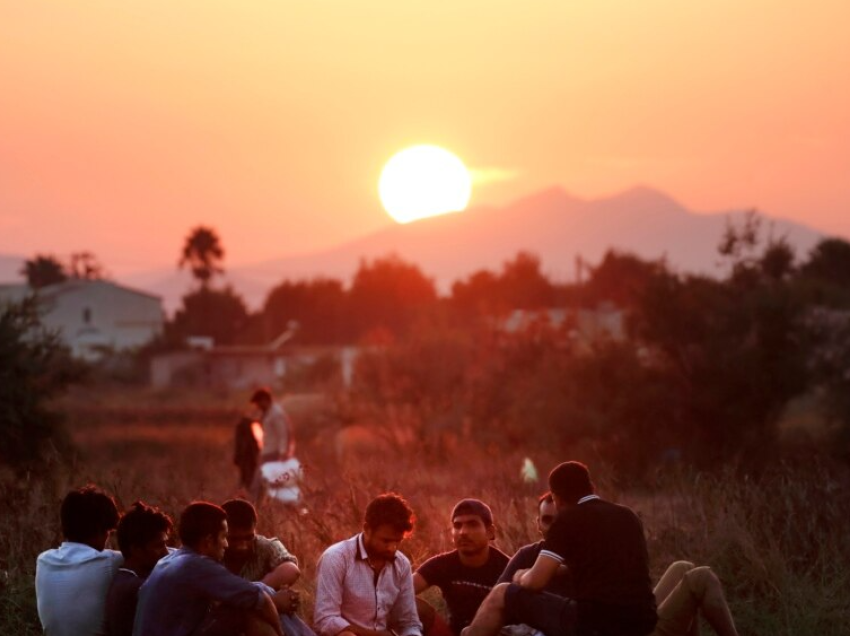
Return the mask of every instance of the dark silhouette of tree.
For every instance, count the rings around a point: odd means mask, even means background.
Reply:
[[[198,226],[192,230],[186,239],[178,265],[181,269],[187,266],[203,288],[207,288],[211,280],[215,275],[223,273],[224,269],[221,265],[225,253],[217,233],[214,229],[202,226]]]
[[[436,306],[437,294],[433,281],[425,276],[417,266],[406,262],[396,255],[391,255],[372,261],[362,260],[354,278],[350,294],[351,319],[356,322],[360,336],[373,329],[385,328],[397,336],[406,333],[417,319],[428,309]]]
[[[80,380],[84,374],[84,367],[70,358],[69,351],[61,343],[56,333],[45,330],[39,322],[37,300],[31,298],[19,304],[8,305],[0,311],[0,423],[0,463],[27,469],[37,465],[50,445],[60,449],[69,442],[61,427],[62,417],[49,407],[49,401],[70,384]]]
[[[484,269],[476,272],[464,280],[455,282],[452,287],[451,304],[456,311],[467,317],[500,314],[516,309],[541,309],[554,306],[556,298],[556,290],[554,286],[542,272],[539,258],[531,253],[520,251],[513,259],[505,262],[499,275]]]
[[[176,312],[173,320],[167,326],[166,340],[173,343],[182,342],[189,336],[205,336],[212,337],[216,344],[229,345],[235,342],[248,321],[248,311],[242,298],[229,287],[219,290],[203,287],[184,296],[182,307]]]
[[[69,273],[71,278],[82,280],[98,280],[103,279],[106,275],[106,270],[93,253],[86,251],[72,253],[70,258]]]
[[[271,290],[265,302],[262,319],[264,330],[263,340],[268,341],[283,332],[293,320],[299,324],[298,341],[304,343],[338,344],[349,341],[354,336],[347,294],[339,280],[319,278],[311,281],[284,281]]]
[[[32,288],[36,289],[50,285],[64,282],[68,277],[64,265],[54,256],[38,254],[33,258],[25,261],[20,273],[26,277],[28,285]]]
[[[651,278],[665,268],[664,262],[644,260],[633,254],[608,249],[599,265],[592,268],[589,280],[585,284],[583,297],[587,303],[594,304],[608,301],[623,309],[633,308],[642,294]]]
[[[839,238],[827,238],[820,241],[812,250],[807,261],[801,266],[801,273],[804,277],[832,285],[839,288],[850,289],[850,242]]]

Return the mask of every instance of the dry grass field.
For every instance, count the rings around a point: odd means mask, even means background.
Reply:
[[[531,454],[542,476],[559,460],[588,460],[602,496],[632,505],[645,521],[654,576],[673,560],[683,558],[712,565],[723,580],[742,634],[824,636],[850,633],[850,511],[846,476],[841,469],[813,457],[779,466],[757,477],[741,477],[741,472],[709,476],[680,472],[659,473],[654,484],[635,487],[621,480],[611,466],[596,465],[578,449],[554,449],[548,454]],[[79,452],[67,462],[55,461],[46,475],[17,478],[0,476],[0,570],[0,635],[40,634],[33,587],[35,558],[40,551],[59,544],[58,505],[66,489],[92,481],[111,492],[123,508],[140,498],[175,515],[192,499],[220,502],[238,493],[237,474],[230,461],[232,428],[241,401],[230,396],[206,396],[192,403],[206,405],[203,409],[185,407],[186,401],[173,396],[145,394],[130,399],[106,395],[64,405],[70,412],[69,432]],[[301,560],[305,618],[310,619],[316,558],[328,544],[358,532],[366,502],[381,491],[396,491],[408,498],[419,517],[414,535],[402,546],[415,564],[450,547],[447,514],[455,500],[476,495],[492,505],[499,527],[498,546],[508,553],[537,537],[533,522],[535,498],[545,484],[523,484],[519,475],[525,449],[498,445],[479,446],[473,434],[463,435],[447,446],[434,447],[405,436],[383,436],[372,453],[362,436],[339,457],[340,420],[326,398],[300,395],[286,401],[298,429],[299,455],[305,467],[304,504],[297,510],[267,500],[260,505],[260,533],[278,536]]]

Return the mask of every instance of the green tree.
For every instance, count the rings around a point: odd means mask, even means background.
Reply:
[[[664,262],[644,260],[633,254],[608,249],[599,265],[591,269],[591,275],[584,287],[584,298],[588,303],[613,302],[616,306],[626,309],[633,308],[643,293],[650,279],[665,268]]]
[[[20,272],[26,279],[28,284],[31,288],[36,289],[50,285],[64,282],[69,277],[63,264],[54,256],[37,254],[34,258],[26,260]]]
[[[187,266],[202,288],[207,288],[211,280],[215,275],[223,273],[224,269],[221,265],[225,253],[218,235],[214,229],[202,226],[198,226],[192,230],[186,239],[178,265],[181,269]]]
[[[39,321],[37,301],[31,298],[19,304],[8,305],[0,311],[0,461],[12,466],[27,468],[37,465],[51,444],[60,449],[68,443],[63,431],[61,416],[48,406],[49,400],[71,383],[80,380],[84,373],[84,367],[71,359],[67,348],[61,344],[57,334],[44,329]]]
[[[801,266],[801,274],[807,278],[829,284],[842,289],[850,289],[850,242],[839,238],[827,238],[820,241],[812,250],[807,261]]]

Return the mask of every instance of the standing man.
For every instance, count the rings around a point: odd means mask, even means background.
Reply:
[[[139,589],[158,561],[168,554],[167,542],[172,528],[172,521],[169,516],[155,508],[138,501],[123,515],[118,523],[116,535],[119,547],[124,558],[124,564],[114,576],[106,600],[106,632],[108,636],[131,636],[133,628]]]
[[[295,442],[291,422],[281,405],[273,399],[271,392],[268,388],[260,388],[255,391],[251,398],[251,403],[255,405],[259,411],[257,419],[262,424],[263,434],[263,444],[260,464],[275,461],[284,461],[294,456]]]
[[[481,606],[471,625],[463,631],[463,636],[495,636],[503,625],[524,623],[549,635],[594,634],[600,636],[644,636],[652,632],[657,620],[655,599],[649,577],[647,548],[642,523],[629,508],[605,501],[596,495],[586,466],[578,462],[564,462],[549,474],[549,485],[558,514],[548,532],[539,555],[531,569],[517,571],[511,584],[503,583],[496,586]],[[564,563],[569,569],[575,582],[575,595],[570,599],[542,591]]]
[[[433,585],[439,587],[448,607],[452,634],[458,636],[463,628],[469,625],[480,605],[495,584],[508,563],[508,556],[490,544],[495,538],[495,529],[491,508],[478,499],[464,499],[457,503],[451,513],[452,537],[456,549],[430,558],[414,573],[414,591],[418,595]],[[418,605],[423,623],[430,627],[435,617],[433,608],[422,600]]]
[[[119,516],[114,499],[94,486],[90,485],[68,493],[61,504],[60,515],[64,540],[60,547],[42,552],[37,559],[35,582],[38,614],[46,636],[102,636],[105,632],[104,612],[107,593],[114,574],[124,561],[120,552],[105,549],[108,536],[116,526]]]
[[[516,552],[499,578],[497,583],[511,583],[517,571],[531,568],[542,550],[544,541],[539,541],[522,547]],[[557,514],[557,510],[551,492],[546,492],[538,500],[537,528],[543,538],[545,538]],[[546,586],[545,591],[562,596],[572,596],[573,589],[568,568],[561,566]]]
[[[228,529],[225,510],[209,502],[193,502],[181,514],[178,531],[183,547],[159,560],[140,590],[133,635],[138,636],[186,636],[200,634],[207,636],[230,636],[244,633],[248,635],[271,634],[283,636],[277,609],[269,592],[274,592],[267,586],[248,582],[227,570],[221,562],[228,544],[227,539]]]
[[[366,509],[363,531],[351,538],[330,546],[320,557],[317,567],[317,581],[314,614],[314,626],[319,636],[421,636],[421,624],[417,615],[411,566],[406,556],[398,551],[399,544],[413,530],[414,513],[405,500],[397,494],[382,494],[370,502]]]

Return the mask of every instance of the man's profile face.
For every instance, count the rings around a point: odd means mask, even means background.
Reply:
[[[208,536],[204,540],[206,544],[202,553],[219,562],[223,560],[225,552],[228,546],[228,526],[226,520],[222,520],[220,529],[217,534]]]
[[[493,526],[487,526],[479,515],[471,514],[456,515],[452,521],[452,538],[455,546],[462,555],[472,555],[479,554],[488,548],[490,541],[494,539]]]
[[[554,521],[557,514],[557,509],[554,502],[543,501],[539,506],[537,522],[540,533],[545,537],[549,529]]]
[[[168,554],[168,534],[162,531],[142,546],[135,548],[137,557],[141,563],[142,567],[145,571],[151,571],[156,564],[160,559]]]
[[[252,525],[247,527],[239,527],[231,526],[227,535],[228,546],[226,552],[227,556],[243,559],[250,557],[254,549],[256,534],[256,525]]]
[[[387,561],[393,559],[400,544],[405,537],[405,532],[397,530],[392,526],[388,524],[381,524],[374,529],[365,524],[363,534],[363,540],[365,549],[370,557],[382,559]]]

